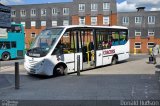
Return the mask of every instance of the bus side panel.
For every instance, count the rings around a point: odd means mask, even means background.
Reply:
[[[116,54],[118,54],[118,61],[122,61],[128,59],[129,57],[129,41],[124,45],[122,45],[115,47],[116,51]]]
[[[103,65],[107,65],[112,63],[111,62],[113,56],[109,55],[104,55],[103,58]]]
[[[97,67],[103,65],[103,50],[97,50],[96,53],[96,65]]]
[[[68,70],[68,72],[74,72],[75,70],[75,62],[74,55],[75,57],[74,53],[70,53],[72,54],[63,54],[63,56],[64,60],[61,60],[65,63],[66,63]]]

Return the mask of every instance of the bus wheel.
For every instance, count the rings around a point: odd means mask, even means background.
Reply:
[[[59,65],[58,67],[57,65],[55,72],[54,71],[55,76],[63,75],[67,75],[67,67],[66,69],[63,65]]]
[[[111,64],[114,65],[116,64],[118,60],[116,56],[115,55],[112,59],[112,60]]]
[[[2,55],[2,60],[5,61],[9,60],[10,58],[10,54],[8,52],[4,52]]]

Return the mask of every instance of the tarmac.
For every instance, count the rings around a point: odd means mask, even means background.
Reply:
[[[36,101],[43,100],[72,100],[70,101],[77,100],[114,100],[160,100],[160,58],[157,58],[157,64],[147,64],[148,58],[135,61],[123,62],[113,66],[109,65],[107,66],[81,72],[81,76],[77,76],[76,73],[65,76],[49,78],[44,78],[32,76],[27,75],[22,65],[20,65],[21,75],[21,82],[19,91],[14,89],[14,69],[13,67],[9,69],[3,70],[0,74],[6,75],[9,82],[11,86],[0,89],[0,100],[38,100]]]

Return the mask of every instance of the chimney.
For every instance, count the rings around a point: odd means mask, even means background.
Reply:
[[[137,10],[137,12],[144,12],[145,11],[145,7],[140,7],[136,8]]]

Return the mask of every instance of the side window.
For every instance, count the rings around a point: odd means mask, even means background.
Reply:
[[[96,31],[97,42],[96,40],[97,44],[97,48],[98,50],[107,49],[111,48],[112,44],[112,40],[111,42],[112,38],[112,36],[110,32],[107,31],[109,30],[100,30]]]
[[[11,42],[11,46],[12,48],[16,48],[16,42]]]
[[[97,39],[96,37],[97,42],[96,40],[97,45],[97,49],[100,50],[102,50],[103,46],[103,33],[99,30],[96,31],[96,35]]]
[[[103,49],[107,49],[111,48],[112,44],[111,40],[111,36],[109,32],[106,30],[103,32],[103,42],[102,43]]]
[[[119,32],[117,31],[112,31],[112,37],[111,35],[112,42],[112,46],[120,45],[119,44]]]
[[[60,40],[55,49],[53,53],[53,54],[57,54],[55,55],[60,54],[68,54],[76,52],[75,51],[74,38],[75,40],[74,36],[75,37],[73,32],[72,31],[69,31],[65,32],[65,33]]]
[[[126,44],[127,40],[127,31],[120,31],[120,45],[122,45]]]
[[[10,42],[0,42],[0,49],[10,49]]]
[[[65,33],[61,39],[61,44],[63,48],[64,49],[62,49],[64,54],[68,54],[76,52],[75,51],[74,47],[75,49],[74,44],[74,39],[75,37],[73,32],[72,31],[69,31],[65,32]]]

